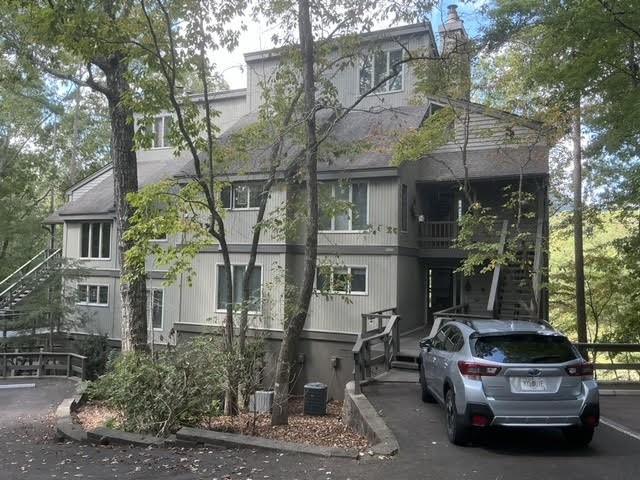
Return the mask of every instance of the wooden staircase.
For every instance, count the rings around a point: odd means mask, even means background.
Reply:
[[[36,255],[6,278],[0,281],[0,319],[14,318],[18,313],[15,309],[21,305],[32,293],[38,290],[40,286],[50,278],[53,272],[57,271],[60,265],[61,249],[52,250],[46,249]]]

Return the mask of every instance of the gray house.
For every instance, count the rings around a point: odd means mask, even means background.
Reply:
[[[469,113],[466,125],[454,122],[455,139],[425,157],[396,166],[391,162],[399,134],[417,130],[434,111],[452,103],[447,99],[430,98],[419,104],[414,103],[415,71],[408,62],[399,76],[340,122],[332,135],[337,142],[365,141],[370,148],[340,155],[319,164],[319,178],[324,193],[352,203],[354,211],[332,217],[323,216],[319,240],[319,261],[318,286],[336,295],[314,295],[299,350],[299,386],[309,379],[329,383],[332,396],[339,397],[353,370],[352,346],[363,327],[361,314],[394,308],[400,316],[402,333],[426,331],[434,312],[449,308],[498,316],[546,316],[545,297],[538,285],[546,260],[541,247],[547,228],[548,148],[537,125],[515,116],[469,103],[461,104]],[[63,227],[62,255],[81,263],[90,273],[66,286],[78,290],[78,306],[90,319],[81,333],[101,333],[116,341],[121,337],[118,258],[116,254],[112,171],[109,165],[68,190],[68,202],[46,221]],[[512,214],[503,208],[503,188],[521,183],[535,199],[534,216],[521,226],[534,235],[536,248],[524,247],[522,253],[534,267],[534,276],[523,276],[518,265],[467,277],[455,272],[466,253],[454,247],[460,215],[470,200],[459,189],[466,174],[473,200],[494,208],[497,222],[512,221]],[[163,281],[166,271],[152,259],[148,259],[149,323],[154,343],[174,343],[222,324],[224,315],[222,269],[222,257],[216,245],[201,251],[193,264],[197,276],[191,286],[184,277],[168,287]],[[291,235],[284,239],[267,230],[263,233],[258,252],[250,327],[265,334],[274,352],[281,336],[285,282],[294,282],[302,276],[303,241],[301,235]],[[430,24],[417,24],[374,32],[363,37],[363,58],[375,50],[375,61],[339,71],[332,79],[345,106],[359,96],[361,85],[387,72],[395,57],[402,54],[401,44],[409,50],[423,49],[437,55],[439,50]],[[225,220],[235,277],[241,274],[246,264],[257,207],[255,183],[266,175],[259,167],[254,171],[226,172],[232,187],[225,199],[228,211]],[[278,51],[265,51],[246,54],[248,88],[221,92],[214,96],[213,107],[220,111],[219,126],[223,132],[248,123],[261,101],[261,86],[278,70]],[[139,181],[142,187],[169,177],[189,174],[192,167],[187,157],[175,157],[167,133],[172,121],[170,113],[156,117],[153,148],[138,152]],[[268,200],[267,217],[283,210],[294,192],[281,175]],[[467,37],[454,9],[440,32],[444,39]],[[183,242],[183,238],[157,239],[165,245]],[[466,131],[464,153],[460,148]]]

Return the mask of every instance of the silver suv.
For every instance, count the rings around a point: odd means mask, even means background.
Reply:
[[[585,361],[569,340],[545,323],[499,320],[451,320],[444,324],[434,336],[420,341],[420,380],[423,401],[432,402],[436,400],[445,407],[447,432],[451,442],[461,445],[468,443],[472,429],[493,426],[561,427],[568,441],[580,445],[587,445],[593,437],[594,429],[599,424],[599,396],[597,384],[593,377],[593,366]]]

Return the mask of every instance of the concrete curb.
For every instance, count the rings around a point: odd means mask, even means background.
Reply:
[[[56,418],[56,435],[59,440],[68,439],[79,442],[85,442],[87,439],[87,433],[80,425],[73,423],[72,414],[84,401],[84,396],[85,384],[79,383],[74,396],[63,400],[56,410],[55,414]]]
[[[358,458],[359,454],[356,449],[345,449],[333,447],[324,447],[301,444],[239,434],[214,431],[188,427],[182,427],[176,434],[176,441],[181,444],[197,444],[230,447],[236,448],[240,447],[257,448],[307,454],[325,457]]]
[[[358,449],[344,449],[333,447],[322,447],[275,440],[238,434],[213,431],[195,428],[183,427],[174,435],[164,438],[148,435],[130,433],[103,427],[99,427],[92,431],[85,431],[82,426],[73,422],[72,413],[85,400],[83,391],[73,397],[65,399],[59,406],[56,412],[56,432],[59,439],[68,439],[79,442],[91,442],[104,445],[112,444],[119,445],[151,446],[156,447],[183,446],[212,445],[236,448],[240,447],[265,449],[307,454],[325,457],[338,457],[355,459],[359,457]]]
[[[345,423],[355,431],[367,437],[368,441],[373,444],[370,450],[375,455],[380,455],[389,456],[397,454],[399,450],[399,445],[395,436],[375,409],[364,394],[355,394],[355,382],[353,380],[346,385],[343,407],[343,419]]]
[[[600,389],[598,393],[602,396],[640,396],[640,390],[622,389]]]

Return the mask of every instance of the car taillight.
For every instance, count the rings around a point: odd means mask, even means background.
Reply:
[[[585,379],[593,379],[594,367],[592,363],[585,362],[577,365],[566,367],[566,371],[569,376],[579,376]]]
[[[473,362],[459,361],[458,363],[458,367],[461,374],[475,380],[480,380],[482,376],[495,376],[500,372],[501,368],[496,366]]]

